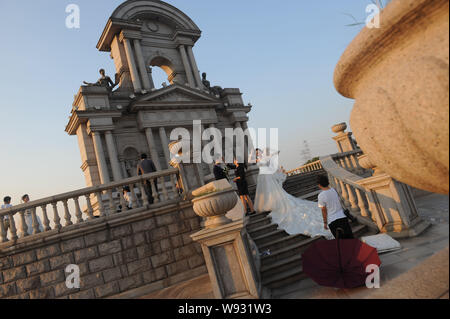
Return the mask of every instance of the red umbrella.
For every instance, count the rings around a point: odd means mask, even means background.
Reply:
[[[366,277],[369,275],[366,271],[366,267],[373,264],[379,267],[381,263],[376,249],[364,243],[357,239],[345,239],[341,240],[325,240],[314,242],[302,256],[303,264],[303,271],[317,283],[322,286],[341,288],[354,288],[364,286],[366,281]]]

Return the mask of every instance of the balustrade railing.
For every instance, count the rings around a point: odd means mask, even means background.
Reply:
[[[335,163],[342,168],[355,174],[360,176],[364,175],[365,176],[371,175],[371,172],[363,168],[360,164],[358,158],[359,156],[363,155],[363,151],[359,149],[349,152],[339,153],[332,155],[332,157]]]
[[[293,176],[305,173],[321,170],[323,169],[320,159],[319,161],[313,162],[302,166],[290,171],[288,171],[285,173],[289,176]]]
[[[127,179],[121,181],[87,188],[42,199],[0,210],[0,243],[11,241],[48,231],[56,230],[76,224],[84,223],[94,219],[121,213],[140,208],[169,204],[181,200],[187,191],[183,185],[183,180],[178,169],[169,169],[162,171]]]
[[[360,220],[365,221],[367,225],[376,228],[376,217],[378,213],[373,194],[357,183],[365,178],[365,177],[354,174],[350,169],[356,170],[365,170],[360,167],[356,157],[362,153],[360,150],[346,153],[341,153],[320,158],[323,167],[329,175],[331,186],[335,188],[340,195],[346,207],[349,208],[354,215],[364,217]]]

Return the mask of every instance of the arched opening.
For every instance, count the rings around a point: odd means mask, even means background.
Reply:
[[[162,68],[158,67],[153,67],[152,70],[152,76],[155,88],[158,89],[162,88],[165,85],[169,85],[170,83],[168,80],[168,76],[164,70]]]
[[[163,87],[163,82],[167,85],[172,85],[175,75],[175,69],[171,61],[166,58],[162,57],[156,57],[151,60],[150,65],[152,68],[152,75],[154,84],[156,89]]]

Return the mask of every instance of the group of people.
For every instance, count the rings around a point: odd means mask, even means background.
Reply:
[[[31,209],[24,211],[24,216],[27,227],[27,234],[33,234],[33,218]],[[7,209],[13,207],[12,203],[11,205],[12,200],[11,196],[5,196],[3,199],[3,203],[0,208],[3,209]],[[4,216],[2,220],[0,219],[4,226],[5,231],[8,231],[11,225],[10,221],[9,216]],[[30,195],[26,194],[21,197],[22,203],[26,204],[26,203],[30,202]],[[44,229],[40,217],[36,215],[36,220],[39,226],[39,230],[42,232]],[[18,229],[23,229],[22,224],[21,226],[22,221],[20,218],[16,223],[18,223]]]
[[[258,213],[269,212],[273,222],[290,235],[303,234],[311,237],[320,236],[330,239],[334,236],[343,239],[352,239],[353,235],[349,220],[353,217],[344,209],[337,191],[331,187],[327,176],[323,175],[318,177],[317,183],[321,191],[318,197],[318,203],[294,197],[284,190],[283,185],[287,177],[282,168],[278,166],[278,160],[279,152],[273,152],[269,149],[264,150],[256,149],[256,162],[259,169],[255,199],[254,204],[249,196],[248,185],[246,179],[246,165],[235,160],[233,164],[225,164],[223,160],[217,160],[214,169],[215,180],[229,179],[228,174],[229,170],[235,169],[234,183],[236,181],[238,192],[247,215]]]

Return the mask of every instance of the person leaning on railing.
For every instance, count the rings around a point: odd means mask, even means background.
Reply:
[[[1,207],[2,211],[4,209],[10,208],[12,207],[11,203],[11,199],[12,200],[10,196],[7,196],[3,199],[4,203]],[[4,223],[5,232],[6,230],[7,232],[10,226],[9,217],[9,216],[3,216],[5,217],[0,217],[0,222]]]

